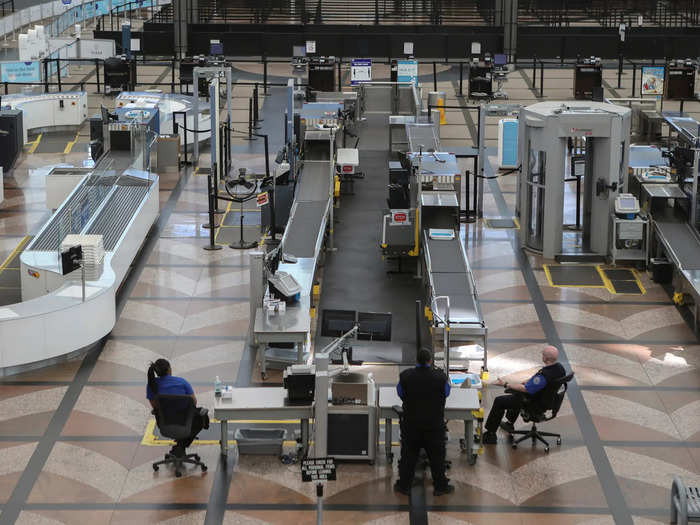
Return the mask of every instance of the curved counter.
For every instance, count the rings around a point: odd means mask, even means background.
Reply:
[[[6,95],[2,97],[2,108],[23,110],[23,138],[26,145],[27,139],[29,130],[41,131],[53,128],[63,128],[80,126],[88,116],[87,92],[66,92],[62,93],[30,94],[18,94]]]
[[[194,111],[192,97],[187,95],[169,94],[147,91],[149,92],[122,92],[115,98],[115,108],[147,108],[158,107],[160,119],[160,134],[173,134],[173,113],[180,112],[186,112],[187,129],[194,130]],[[198,129],[203,130],[210,129],[210,104],[200,102],[199,111],[199,124]],[[184,132],[181,128],[183,121],[182,116],[178,116],[177,122],[180,127],[179,131],[180,143],[184,145]],[[210,133],[199,133],[198,138],[201,143],[210,138]],[[187,144],[192,145],[193,133],[188,132],[187,139]]]
[[[20,256],[23,302],[0,308],[0,377],[46,364],[70,355],[98,341],[112,330],[116,321],[116,293],[159,212],[159,177],[143,172],[137,173],[128,170],[123,175],[111,178],[115,180],[101,200],[93,205],[89,219],[74,231],[65,233],[103,234],[105,248],[105,255],[100,277],[94,280],[86,280],[85,301],[82,300],[82,287],[79,270],[65,276],[61,273],[60,256],[57,247],[65,236],[58,227],[67,214],[73,214],[72,204],[84,194],[88,185],[95,183],[96,175],[86,175]],[[130,201],[118,198],[120,188],[130,188],[140,177],[143,191]]]

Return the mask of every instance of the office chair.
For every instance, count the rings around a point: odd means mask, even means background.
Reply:
[[[553,382],[545,388],[541,395],[536,395],[528,398],[527,402],[520,414],[524,422],[531,422],[533,426],[528,430],[515,430],[509,434],[508,440],[512,443],[512,449],[517,449],[517,445],[523,441],[529,439],[533,441],[533,446],[539,441],[545,445],[544,452],[549,453],[549,442],[543,437],[555,437],[557,445],[561,445],[561,435],[556,433],[543,432],[538,430],[537,423],[551,420],[555,418],[562,405],[568,387],[567,385],[573,378],[574,372],[573,372]],[[515,435],[521,436],[516,440]],[[552,412],[548,417],[547,412]]]
[[[191,396],[187,395],[157,395],[155,399],[157,406],[156,410],[158,427],[162,436],[175,440],[187,439],[191,434],[193,420],[198,411],[203,418],[209,411],[205,408],[197,409]],[[176,477],[181,477],[183,464],[192,464],[201,467],[202,472],[207,471],[207,466],[200,460],[200,456],[196,454],[187,454],[180,456],[166,452],[164,460],[152,463],[153,470],[158,471],[160,465],[174,465]]]

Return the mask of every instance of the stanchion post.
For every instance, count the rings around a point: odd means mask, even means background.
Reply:
[[[341,67],[342,59],[341,57],[337,63],[337,67],[338,87],[338,91],[342,91],[342,78]]]
[[[44,79],[44,92],[47,93],[49,92],[49,84],[48,63],[48,59],[43,59]]]
[[[536,89],[536,83],[537,63],[537,59],[536,54],[533,60],[533,67],[532,78],[533,90]]]
[[[171,93],[175,94],[175,76],[176,60],[174,57],[171,62]]]
[[[636,63],[633,63],[633,69],[632,86],[632,90],[631,95],[634,99],[635,94],[637,69]]]
[[[97,93],[101,93],[100,85],[99,66],[99,59],[95,59],[96,82],[97,86]]]
[[[617,89],[621,89],[621,79],[623,71],[623,54],[621,53],[619,54],[618,63],[618,76]]]
[[[544,64],[541,60],[540,63],[540,98],[544,98],[543,90],[544,86],[543,87],[544,73]]]
[[[209,235],[210,244],[204,247],[205,250],[210,251],[220,250],[222,247],[215,243],[215,232],[216,228],[214,220],[215,212],[214,208],[215,206],[215,199],[212,176],[216,169],[216,162],[211,167],[210,172],[207,177],[208,195]]]
[[[58,91],[61,92],[62,90],[61,76],[60,63],[60,56],[56,58],[57,69],[56,74],[57,72]]]
[[[460,61],[459,66],[459,72],[460,76],[459,81],[459,95],[463,97],[463,62]]]
[[[433,75],[434,91],[438,92],[436,91],[438,90],[437,83],[437,70],[436,63],[437,62],[433,61]]]
[[[264,96],[268,96],[269,95],[268,90],[268,65],[266,56],[264,53],[263,58],[263,80]]]

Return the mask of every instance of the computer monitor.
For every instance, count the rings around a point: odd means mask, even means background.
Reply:
[[[219,56],[224,54],[223,45],[221,42],[216,41],[212,41],[211,43],[210,41],[210,55],[213,56]]]
[[[392,313],[358,312],[358,319],[359,328],[357,340],[391,341],[391,335]]]
[[[494,65],[497,66],[505,66],[507,63],[507,56],[504,54],[495,54],[494,57]]]
[[[295,45],[294,47],[293,45],[293,57],[305,57],[306,55],[306,47],[305,45],[301,45],[299,46]]]
[[[354,327],[356,318],[356,312],[354,311],[324,309],[322,313],[322,326],[321,335],[325,337],[340,337]]]

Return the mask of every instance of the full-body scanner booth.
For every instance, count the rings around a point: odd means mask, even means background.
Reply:
[[[521,226],[519,234],[521,246],[541,254],[547,259],[570,260],[589,260],[608,257],[610,253],[611,220],[616,196],[625,190],[628,163],[631,112],[628,108],[597,102],[572,102],[543,102],[521,109],[519,133],[519,157],[522,168],[518,190],[518,213]],[[585,167],[581,184],[582,227],[579,231],[580,239],[575,249],[563,245],[565,181],[571,174],[570,138],[575,139],[580,148],[577,152],[585,156]],[[568,201],[567,206],[576,204]]]

